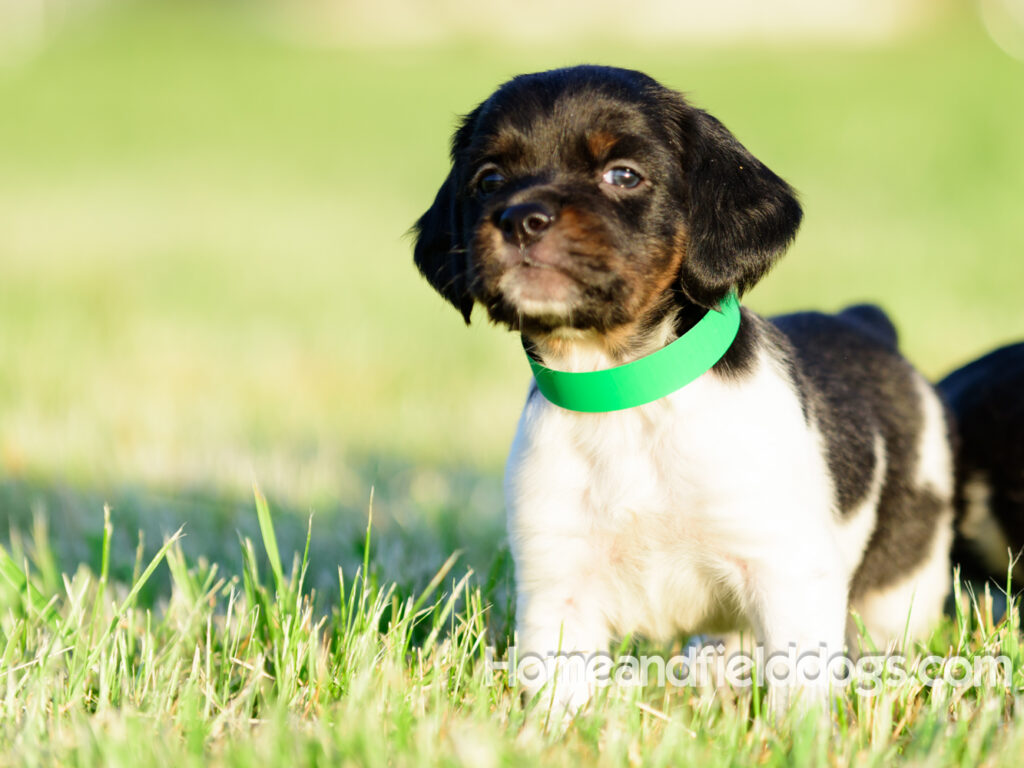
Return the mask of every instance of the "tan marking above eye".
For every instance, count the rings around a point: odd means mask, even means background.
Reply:
[[[587,139],[587,145],[593,157],[599,159],[604,157],[615,145],[618,141],[619,137],[609,132],[598,130],[588,134]]]

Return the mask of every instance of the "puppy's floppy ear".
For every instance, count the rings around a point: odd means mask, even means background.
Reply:
[[[432,206],[419,219],[414,227],[416,238],[414,250],[414,261],[421,273],[438,292],[461,312],[466,323],[469,324],[473,301],[468,289],[467,271],[468,267],[466,249],[461,243],[461,230],[456,189],[455,171],[454,167],[438,192]]]
[[[742,293],[757,282],[773,265],[794,237],[803,215],[793,189],[758,160],[717,120],[701,110],[685,106],[680,119],[684,177],[688,195],[687,214],[687,255],[681,267],[681,290],[694,303],[708,307],[714,306],[734,288]]]
[[[419,270],[439,293],[459,310],[468,326],[473,306],[473,299],[469,291],[469,265],[466,244],[462,242],[463,231],[458,188],[458,170],[461,157],[469,146],[476,121],[485,105],[481,104],[463,118],[452,138],[451,151],[452,168],[437,194],[432,206],[419,219],[415,225],[416,241],[414,249],[414,261]]]

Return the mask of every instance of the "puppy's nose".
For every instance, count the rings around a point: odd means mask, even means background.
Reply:
[[[508,207],[501,214],[498,220],[498,225],[506,240],[513,244],[524,246],[538,240],[554,221],[554,215],[543,205],[536,203],[523,203]]]

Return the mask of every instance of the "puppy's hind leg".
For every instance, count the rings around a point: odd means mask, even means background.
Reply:
[[[937,395],[922,378],[917,377],[921,423],[911,465],[902,487],[882,496],[875,532],[854,579],[851,591],[853,608],[860,614],[875,646],[880,650],[902,645],[905,635],[908,640],[923,639],[933,630],[941,615],[951,584],[950,554],[953,537],[953,463],[945,414]]]
[[[945,601],[951,589],[951,573],[950,550],[952,542],[952,510],[946,510],[939,517],[934,535],[926,557],[913,571],[897,581],[868,591],[853,599],[852,607],[861,618],[873,645],[882,652],[903,647],[912,641],[925,639],[941,618]],[[852,637],[851,644],[857,644]]]

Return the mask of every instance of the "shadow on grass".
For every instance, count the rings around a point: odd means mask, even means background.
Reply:
[[[481,584],[489,584],[499,623],[505,624],[511,592],[512,570],[505,541],[500,477],[464,468],[425,467],[395,460],[366,457],[349,466],[366,483],[363,499],[325,499],[310,507],[267,493],[279,546],[286,570],[305,547],[308,525],[311,529],[307,585],[316,590],[319,607],[326,610],[338,600],[339,567],[349,581],[363,562],[371,492],[373,488],[370,572],[379,584],[395,582],[399,596],[421,591],[454,551],[461,552],[449,580],[472,568]],[[49,549],[60,572],[73,573],[81,564],[98,573],[103,539],[104,505],[110,505],[113,530],[110,563],[111,579],[130,584],[141,537],[145,561],[154,555],[166,538],[183,526],[182,549],[190,565],[216,564],[225,576],[242,574],[242,537],[251,538],[260,557],[264,556],[252,493],[208,487],[177,488],[74,483],[56,478],[0,476],[0,524],[8,528],[3,543],[15,553],[23,552],[34,568],[41,548]],[[162,567],[141,596],[143,604],[155,605],[169,593],[169,574]]]

